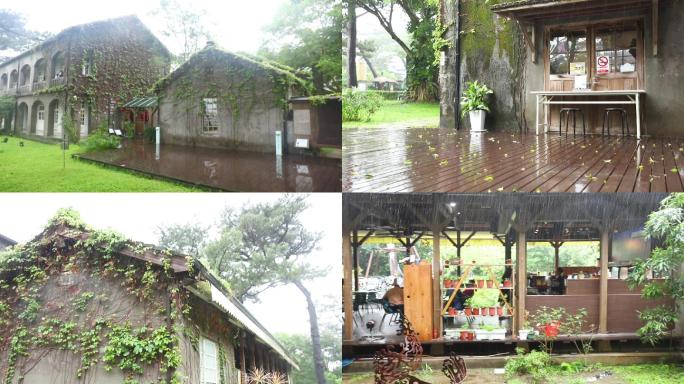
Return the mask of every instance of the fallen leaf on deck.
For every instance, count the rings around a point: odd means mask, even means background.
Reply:
[[[488,177],[487,175],[484,179],[484,181],[490,182],[488,181],[493,181],[494,177],[490,175]]]

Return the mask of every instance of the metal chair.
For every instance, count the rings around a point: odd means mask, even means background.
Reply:
[[[582,120],[582,125],[583,135],[586,135],[586,124],[584,112],[578,108],[561,108],[559,116],[559,136],[563,135],[562,134],[562,129],[563,115],[565,112],[566,120],[566,138],[568,133],[569,127],[569,122],[570,116],[572,113],[573,123],[573,135],[577,134],[576,133],[576,115],[577,113],[581,114]]]
[[[610,135],[610,113],[619,113],[621,118],[621,131],[623,136],[625,136],[625,130],[629,136],[629,130],[627,113],[626,109],[622,108],[606,108],[604,114],[602,133],[603,136],[606,129],[609,137]]]

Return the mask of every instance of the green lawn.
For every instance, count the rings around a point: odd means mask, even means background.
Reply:
[[[684,366],[671,364],[637,364],[625,366],[604,366],[590,372],[580,373],[559,373],[546,377],[545,383],[570,384],[582,384],[587,382],[587,378],[603,372],[611,372],[610,376],[603,377],[596,382],[600,384],[667,384],[684,383]],[[463,384],[481,384],[485,383],[492,384],[496,383],[521,384],[533,384],[533,379],[526,377],[511,378],[507,380],[505,375],[497,375],[493,373],[493,369],[476,368],[468,370],[468,375]],[[436,384],[450,383],[440,370],[424,369],[416,373],[417,378]],[[374,382],[372,373],[362,374],[345,374],[342,381],[347,384],[370,384]]]
[[[436,128],[439,124],[439,103],[407,103],[396,101],[385,101],[382,107],[374,114],[369,122],[343,122],[343,128],[349,128],[368,127],[372,128],[381,127],[391,127],[396,126],[416,128]]]
[[[0,136],[0,191],[27,192],[86,192],[97,191],[101,192],[178,191],[190,191],[194,189],[178,184],[150,178],[123,170],[119,170],[73,159],[71,155],[80,151],[77,145],[72,145],[66,155],[66,167],[63,169],[63,153],[58,144],[45,144],[18,138],[10,137],[8,143],[1,143],[5,136]],[[24,141],[25,146],[20,148],[19,141]]]

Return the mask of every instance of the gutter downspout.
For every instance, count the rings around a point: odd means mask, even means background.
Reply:
[[[460,97],[461,75],[461,45],[460,41],[461,23],[461,0],[456,0],[456,4],[455,31],[454,35],[455,43],[455,57],[454,59],[456,63],[455,96],[455,104],[454,109],[455,113],[456,129],[461,130],[462,126],[461,122]]]

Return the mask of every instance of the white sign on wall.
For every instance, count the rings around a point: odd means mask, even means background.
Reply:
[[[607,56],[600,56],[598,57],[597,58],[597,74],[605,74],[610,73],[610,58]]]

